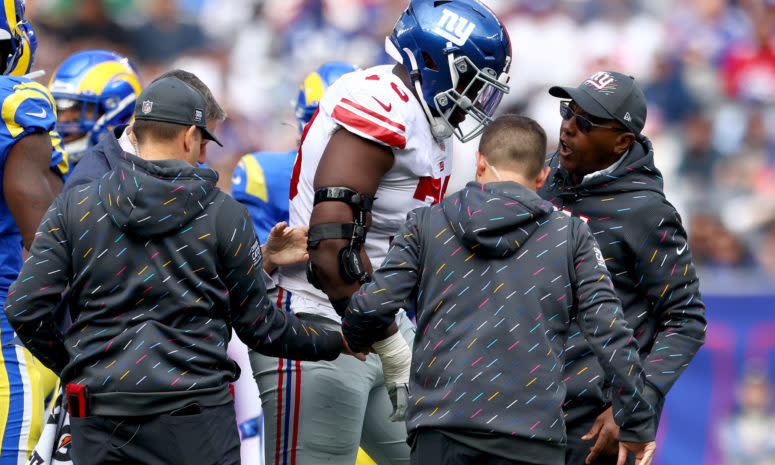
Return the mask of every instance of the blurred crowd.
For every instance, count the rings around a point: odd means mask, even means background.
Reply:
[[[689,231],[692,250],[706,293],[775,292],[775,0],[485,0],[505,23],[512,42],[511,90],[499,112],[517,112],[536,118],[554,141],[560,125],[557,102],[545,92],[551,84],[576,85],[595,70],[610,69],[634,75],[644,88],[650,105],[645,133],[654,142],[658,166],[663,172],[667,196],[675,203]],[[222,187],[228,191],[230,175],[240,156],[251,151],[284,151],[295,147],[297,136],[290,104],[304,75],[328,60],[347,61],[363,67],[390,62],[384,52],[384,40],[406,4],[398,0],[38,0],[28,5],[30,19],[39,35],[37,67],[50,73],[72,52],[86,48],[108,48],[131,57],[145,83],[169,67],[180,67],[198,74],[211,88],[230,116],[219,135],[225,147],[208,152],[210,165],[220,171]],[[475,140],[459,150],[462,154],[473,153]]]

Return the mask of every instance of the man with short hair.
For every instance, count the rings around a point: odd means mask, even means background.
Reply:
[[[675,209],[665,198],[661,173],[655,166],[652,144],[641,132],[646,120],[646,100],[635,79],[614,71],[599,71],[576,87],[551,87],[549,94],[566,100],[559,103],[562,120],[558,150],[548,160],[553,172],[539,194],[563,212],[580,218],[587,223],[599,244],[626,318],[639,341],[641,361],[646,371],[646,397],[658,413],[649,430],[655,434],[665,396],[704,342],[706,323],[697,277],[681,220]],[[611,405],[612,390],[599,364],[592,356],[589,345],[581,338],[571,338],[568,343],[566,372],[568,387],[565,405],[568,434],[567,464],[616,463],[616,438],[621,438]]]
[[[87,151],[73,170],[64,187],[64,191],[75,186],[95,181],[111,170],[115,169],[124,152],[134,154],[136,150],[130,141],[131,125],[119,125],[112,130],[100,135],[99,142]],[[226,113],[218,103],[209,88],[194,74],[180,69],[175,69],[166,72],[157,77],[153,82],[169,77],[175,77],[196,89],[205,99],[207,106],[206,122],[208,128],[213,132],[217,131],[217,126],[226,119]],[[206,145],[208,141],[204,140],[203,149],[206,157]]]
[[[98,144],[90,146],[82,155],[87,154],[72,170],[74,174],[64,186],[65,192],[75,187],[98,180],[118,166],[126,153],[136,154],[136,149],[130,138],[132,131],[131,125],[121,124],[115,127],[101,127]],[[292,264],[306,259],[306,227],[289,228],[286,223],[273,224],[261,246],[263,270],[271,274],[278,266]],[[214,132],[219,124],[226,118],[226,113],[220,106],[207,86],[195,74],[179,69],[174,69],[157,77],[152,83],[167,77],[175,77],[199,91],[207,105],[206,116],[208,128]],[[58,411],[47,421],[44,432],[33,452],[41,463],[50,460],[50,456],[63,437],[69,435],[69,418],[64,411]],[[95,59],[81,71],[80,76],[94,76],[97,68],[104,65],[130,67],[125,58],[103,51],[86,51],[75,54],[60,67],[68,70],[67,63],[93,54]],[[97,99],[104,103],[109,97],[133,91],[125,82],[138,77],[124,73],[119,76],[113,76],[105,86],[108,90]],[[55,313],[62,331],[71,325],[69,312],[66,305],[69,300],[68,290]],[[67,81],[54,76],[51,88],[60,89],[55,98],[71,97],[60,90],[66,87]],[[232,338],[229,344],[229,356],[236,360],[235,351],[244,346],[238,339]],[[134,113],[137,99],[133,97],[131,102],[130,119]],[[266,286],[274,286],[267,273],[263,278]],[[89,96],[81,92],[78,97],[88,101]],[[239,379],[234,385],[235,392],[239,392]],[[201,149],[206,149],[206,139]],[[59,454],[61,458],[70,454]],[[57,405],[62,401],[57,399]]]
[[[175,77],[166,77],[151,84],[141,94],[135,106],[135,127],[131,137],[137,155],[125,153],[117,168],[97,181],[75,188],[59,196],[44,217],[26,263],[10,291],[4,312],[26,347],[60,375],[66,386],[71,417],[72,455],[75,464],[146,463],[239,463],[239,439],[229,384],[239,376],[238,366],[225,354],[232,327],[247,345],[269,355],[308,360],[335,359],[344,346],[341,335],[277,310],[268,299],[260,272],[262,259],[259,244],[245,208],[217,188],[217,172],[195,165],[204,162],[203,139],[218,141],[206,125],[206,103],[200,92]],[[72,290],[68,301],[74,323],[63,334],[51,314],[67,284]],[[110,446],[120,440],[121,447]]]
[[[418,329],[413,346],[408,423],[412,464],[526,464],[559,465],[564,463],[565,429],[562,406],[565,391],[563,370],[565,342],[575,336],[569,321],[578,320],[582,333],[609,376],[615,375],[617,422],[622,425],[622,453],[632,449],[647,464],[655,448],[653,431],[648,430],[654,411],[643,396],[642,368],[638,359],[629,360],[638,349],[611,285],[610,277],[591,232],[582,221],[553,211],[551,204],[537,196],[534,191],[544,183],[550,169],[543,167],[547,138],[542,128],[530,118],[508,115],[496,119],[483,133],[477,155],[477,179],[436,206],[413,209],[370,283],[364,285],[353,297],[342,323],[344,336],[352,347],[367,348],[377,340],[399,309],[416,305]]]

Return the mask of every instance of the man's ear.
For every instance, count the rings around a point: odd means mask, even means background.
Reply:
[[[550,170],[550,166],[549,168],[548,166],[543,168],[542,169],[539,174],[535,179],[536,186],[536,190],[540,189],[545,183],[549,174]]]
[[[616,140],[614,148],[614,153],[620,156],[623,155],[632,144],[636,138],[635,134],[631,132],[626,132],[619,135]]]
[[[487,168],[487,163],[482,154],[478,151],[476,153],[476,175],[477,179],[483,175]]]
[[[195,126],[191,124],[184,133],[184,138],[183,143],[185,152],[187,153],[191,152],[194,146],[197,145],[197,147],[200,143],[198,136],[199,129]]]

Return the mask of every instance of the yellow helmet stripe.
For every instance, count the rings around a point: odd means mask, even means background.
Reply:
[[[15,4],[15,0],[4,0],[4,5],[6,17],[8,22],[9,28],[11,31],[15,27],[18,22],[16,17]]]
[[[32,57],[31,48],[25,45],[29,43],[29,39],[24,32],[20,32],[24,36],[25,44],[23,47],[20,43],[19,48],[20,46],[22,50],[22,54],[18,59],[15,68],[11,71],[10,75],[18,76],[22,76],[28,72],[26,71],[30,68]]]
[[[138,78],[132,73],[128,69],[126,65],[120,63],[109,61],[97,65],[84,76],[78,86],[77,93],[82,93],[85,91],[92,91],[96,95],[100,95],[107,83],[112,79],[118,78],[122,79],[130,84],[136,94],[140,94],[141,88]]]
[[[311,105],[312,103],[319,102],[323,95],[324,91],[324,86],[321,78],[318,74],[313,72],[306,77],[303,83],[303,88],[305,92],[306,101],[306,105]]]

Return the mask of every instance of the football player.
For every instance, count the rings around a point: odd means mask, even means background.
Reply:
[[[114,52],[103,50],[87,50],[77,52],[66,59],[58,68],[50,80],[49,88],[57,106],[57,131],[62,135],[71,165],[75,165],[87,149],[98,143],[99,136],[131,121],[134,109],[135,101],[141,90],[141,84],[135,69],[128,59]]]
[[[37,42],[33,29],[25,18],[25,0],[8,0],[0,8],[0,96],[3,123],[0,127],[0,244],[0,306],[7,300],[20,298],[7,295],[9,286],[15,279],[22,265],[22,248],[28,248],[44,214],[62,188],[64,178],[68,173],[67,156],[58,145],[58,136],[55,131],[56,114],[54,100],[46,87],[23,76],[31,71]],[[0,464],[24,463],[39,437],[44,421],[44,389],[38,364],[26,348],[14,342],[14,333],[2,312],[0,318],[0,341],[2,356],[0,370]]]
[[[265,241],[272,227],[277,223],[289,220],[289,187],[293,165],[298,149],[285,152],[255,152],[243,156],[236,167],[232,177],[232,196],[248,208],[256,231],[261,242]],[[294,110],[296,120],[300,135],[314,113],[325,90],[341,75],[354,71],[357,67],[348,63],[332,62],[323,65],[315,71],[307,75],[300,87]]]
[[[379,264],[409,210],[441,201],[451,167],[451,135],[465,142],[482,132],[507,89],[511,44],[503,25],[488,8],[475,0],[412,0],[386,42],[386,50],[399,64],[369,68],[344,75],[327,90],[302,137],[290,185],[290,225],[310,224],[308,265],[281,268],[278,303],[303,318],[336,331],[352,294],[368,279],[373,263]],[[333,362],[312,363],[262,357],[254,367],[265,414],[267,463],[354,463],[359,444],[380,465],[409,462],[405,423],[388,421],[402,418],[409,372],[407,342],[413,340],[413,325],[402,314],[375,346],[366,363],[341,359]],[[465,131],[459,125],[465,118],[471,120]]]
[[[264,243],[276,223],[288,221],[289,195],[289,187],[293,165],[298,148],[287,152],[255,152],[243,156],[236,167],[232,177],[232,196],[247,207],[259,240]],[[301,85],[294,107],[295,116],[300,135],[317,108],[321,97],[330,84],[342,75],[357,69],[354,65],[340,62],[332,62],[323,65],[313,72],[307,75]],[[263,460],[263,445],[256,447],[249,446],[251,438],[259,436],[261,406],[256,385],[242,378],[234,384],[238,420],[242,434],[242,458],[244,463],[256,463],[261,461],[249,455],[259,451]],[[229,342],[229,355],[244,368],[243,363],[248,357],[248,349],[235,337]],[[277,293],[276,288],[269,291],[269,295],[276,299]],[[251,429],[250,424],[256,424]]]

